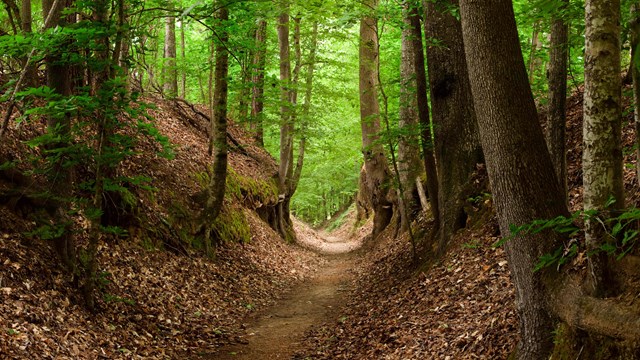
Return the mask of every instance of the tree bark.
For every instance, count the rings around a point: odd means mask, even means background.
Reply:
[[[481,141],[485,156],[493,196],[502,236],[510,236],[510,224],[520,225],[529,223],[536,219],[550,219],[560,215],[569,215],[550,157],[547,151],[543,133],[538,121],[536,108],[530,88],[519,42],[512,4],[511,0],[460,0],[460,10],[465,50]],[[552,335],[552,324],[540,272],[532,272],[540,256],[549,252],[558,239],[555,233],[521,234],[505,243],[513,283],[516,290],[516,306],[520,319],[520,341],[517,352],[517,359],[543,359],[548,357],[553,346]]]
[[[175,17],[172,12],[165,18],[165,32],[164,55],[164,89],[165,95],[171,98],[178,96],[178,82],[177,78],[176,53]],[[169,2],[169,6],[170,10],[173,10],[173,2]]]
[[[182,64],[181,77],[181,84],[180,88],[183,99],[186,99],[187,95],[186,82],[187,78],[186,63],[186,51],[185,34],[185,30],[186,24],[183,17],[180,23],[180,33],[181,55]]]
[[[568,51],[568,25],[562,18],[562,10],[568,6],[568,0],[561,0],[561,6],[557,11],[552,24],[550,58],[548,72],[549,95],[548,116],[546,138],[547,146],[553,162],[557,177],[565,194],[565,199],[567,199],[568,190],[567,181],[567,167],[565,150],[567,81]]]
[[[266,59],[266,36],[267,22],[263,18],[258,21],[258,27],[256,31],[255,42],[256,48],[253,59],[253,67],[252,84],[253,82],[251,109],[252,128],[255,132],[255,139],[258,145],[262,147],[264,146],[263,135],[263,125],[262,116],[264,104],[264,75]]]
[[[366,0],[364,4],[366,13],[362,16],[360,26],[359,65],[359,83],[361,120],[363,151],[366,172],[366,184],[371,197],[371,202],[374,212],[374,223],[372,236],[374,240],[388,225],[393,215],[393,207],[388,195],[391,185],[391,177],[386,157],[382,146],[379,141],[380,123],[380,113],[377,95],[378,85],[378,63],[379,59],[378,48],[377,21],[372,12],[377,8],[377,0]]]
[[[228,40],[227,24],[229,17],[228,7],[222,5],[216,14],[216,18],[220,24],[219,31],[220,36],[216,44],[215,57],[215,86],[213,98],[213,103],[212,134],[214,155],[212,175],[208,190],[208,199],[204,210],[205,226],[205,250],[209,254],[210,234],[212,224],[219,214],[222,208],[226,188],[227,166],[228,159],[227,130],[228,62],[228,52],[226,48],[226,43]]]
[[[411,18],[413,3],[405,0],[403,18],[404,24],[401,41],[400,89],[399,124],[400,136],[398,146],[398,165],[400,181],[403,190],[399,197],[399,203],[401,219],[401,228],[407,230],[412,219],[420,212],[420,204],[418,192],[416,188],[416,180],[424,170],[423,165],[420,160],[419,139],[419,124],[417,108],[415,65],[415,52],[423,50],[414,48],[415,43],[412,39],[414,33],[411,27]]]
[[[585,29],[585,79],[583,136],[584,140],[583,163],[584,211],[598,210],[600,217],[605,216],[607,211],[624,208],[624,196],[621,139],[621,124],[622,114],[621,105],[620,28],[620,0],[587,0],[585,4],[586,8]],[[593,279],[594,295],[602,296],[611,279],[607,272],[607,255],[601,252],[589,257],[589,263]],[[587,246],[590,251],[598,250],[609,238],[598,220],[586,219],[586,238]],[[616,200],[611,207],[606,207],[611,196]]]
[[[465,202],[470,195],[470,182],[477,163],[482,162],[482,155],[472,94],[470,88],[460,21],[454,17],[448,8],[458,6],[458,0],[448,0],[440,3],[429,2],[425,4],[425,37],[438,39],[438,46],[428,46],[427,51],[431,94],[432,116],[435,134],[435,149],[439,187],[438,198],[440,206],[440,224],[438,252],[443,253],[450,238],[454,232],[466,225]]]
[[[440,207],[438,197],[438,178],[437,171],[433,149],[433,144],[431,132],[431,125],[429,117],[429,106],[427,96],[427,81],[422,41],[422,31],[420,21],[420,17],[415,8],[411,18],[411,27],[413,31],[412,41],[416,50],[414,54],[416,81],[416,88],[418,112],[421,134],[421,141],[425,172],[426,170],[426,188],[431,207],[431,211],[434,219],[433,234],[437,232],[440,226]]]
[[[640,44],[640,5],[633,3],[630,9],[631,14],[630,29],[631,41],[631,59],[630,70],[633,84],[634,106],[634,119],[636,135],[636,156],[637,160],[636,167],[636,174],[639,184],[640,182],[640,72],[638,67],[640,63],[640,52],[638,48]]]
[[[28,34],[32,33],[32,13],[31,0],[22,0],[21,9],[21,28],[23,33]],[[28,87],[33,86],[37,83],[37,75],[36,70],[33,64],[28,64],[27,57],[23,61],[23,65],[27,67],[25,77],[25,81],[24,86]]]

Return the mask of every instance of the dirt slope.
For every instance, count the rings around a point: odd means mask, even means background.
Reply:
[[[242,147],[232,146],[230,165],[240,183],[241,201],[236,198],[226,199],[225,210],[243,214],[250,232],[250,241],[246,243],[226,243],[219,248],[214,261],[187,247],[192,224],[188,220],[199,212],[197,196],[202,189],[195,174],[204,172],[211,160],[206,154],[206,121],[192,110],[158,99],[146,99],[157,104],[159,109],[153,111],[159,130],[175,144],[176,160],[170,161],[152,155],[156,145],[146,140],[140,145],[141,152],[119,170],[124,174],[139,172],[152,178],[156,193],[136,192],[136,212],[128,229],[131,235],[128,239],[110,240],[101,245],[99,263],[103,278],[103,289],[98,314],[87,313],[68,275],[59,268],[57,259],[46,242],[23,234],[36,224],[30,217],[36,209],[23,202],[0,203],[0,359],[169,359],[200,351],[211,352],[223,345],[240,339],[243,318],[273,304],[283,292],[312,275],[322,262],[320,257],[298,246],[286,245],[254,212],[259,205],[251,189],[242,190],[242,186],[270,179],[276,171],[273,159],[264,151],[253,145],[250,136],[232,124],[229,135]],[[41,123],[12,127],[8,137],[0,143],[0,163],[9,159],[23,159],[37,151],[28,148],[21,142],[44,130]],[[0,193],[15,186],[12,179],[0,176]],[[187,255],[178,255],[174,244],[182,244],[187,251]],[[77,241],[83,242],[86,235],[80,232]],[[36,183],[45,186],[44,180],[35,178]],[[29,165],[19,165],[19,169],[27,169]],[[83,219],[76,219],[81,229]]]

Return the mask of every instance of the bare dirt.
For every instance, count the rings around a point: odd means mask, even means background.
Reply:
[[[210,359],[289,359],[298,351],[304,347],[302,343],[305,333],[314,326],[338,320],[339,311],[346,301],[347,294],[351,288],[358,256],[353,250],[359,248],[362,240],[355,234],[348,235],[349,233],[328,234],[323,232],[317,232],[296,221],[295,226],[300,244],[322,254],[326,261],[317,271],[315,276],[290,290],[275,305],[248,321],[244,335],[239,343],[224,347],[215,353],[203,357]]]

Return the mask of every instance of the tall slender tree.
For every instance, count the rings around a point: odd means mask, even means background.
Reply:
[[[164,93],[169,97],[176,97],[178,94],[178,82],[176,58],[176,35],[175,31],[176,25],[175,15],[173,13],[174,5],[173,1],[169,1],[169,9],[170,13],[165,17],[165,31],[164,54]]]
[[[228,161],[227,128],[228,66],[228,52],[226,43],[229,35],[227,29],[229,17],[229,11],[227,5],[223,2],[215,2],[219,7],[216,14],[219,36],[216,43],[215,60],[215,87],[213,97],[213,105],[214,115],[211,122],[212,128],[212,147],[214,151],[212,175],[207,191],[208,196],[204,211],[205,227],[205,245],[207,253],[209,252],[210,236],[212,224],[221,211],[226,190],[227,166]]]
[[[415,52],[423,49],[415,49],[413,38],[414,34],[411,25],[410,17],[413,13],[410,7],[416,5],[411,2],[405,0],[403,17],[404,25],[401,40],[401,64],[400,71],[401,81],[400,92],[399,127],[401,134],[398,145],[398,165],[401,183],[403,190],[399,197],[399,203],[401,219],[401,228],[407,229],[411,220],[420,210],[420,203],[416,186],[416,180],[424,170],[420,160],[419,139],[419,126],[417,108],[415,65]]]
[[[548,66],[549,97],[548,116],[546,138],[548,149],[550,153],[558,179],[565,194],[568,192],[567,180],[567,168],[565,146],[566,118],[567,77],[568,55],[568,24],[563,18],[563,11],[568,7],[568,0],[560,0],[552,21],[549,68]]]
[[[259,18],[255,36],[255,50],[253,58],[252,79],[253,88],[252,89],[251,112],[251,127],[255,134],[255,139],[259,146],[264,146],[263,137],[263,127],[262,116],[264,104],[264,77],[266,58],[266,39],[267,21]]]

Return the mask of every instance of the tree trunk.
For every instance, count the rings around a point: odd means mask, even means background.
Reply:
[[[583,135],[584,141],[583,162],[584,210],[602,212],[597,216],[606,217],[606,211],[624,208],[624,197],[621,140],[621,124],[622,114],[621,105],[620,28],[620,0],[586,0],[585,34],[585,78]],[[594,296],[602,296],[606,286],[610,284],[610,279],[607,273],[607,261],[606,254],[600,252],[590,257],[589,262],[593,278]],[[598,220],[587,219],[586,224],[586,239],[588,250],[594,251],[600,248],[609,238]],[[607,204],[612,196],[615,200],[614,204],[608,208]]]
[[[378,85],[378,47],[377,20],[371,12],[377,8],[377,0],[365,0],[364,5],[366,13],[361,19],[360,28],[359,63],[359,83],[361,120],[363,151],[366,172],[366,182],[371,198],[371,202],[374,213],[374,223],[372,236],[374,240],[387,226],[390,222],[393,214],[393,207],[388,195],[391,185],[391,178],[386,157],[382,146],[379,141],[380,123],[380,111],[377,97]]]
[[[568,6],[568,0],[562,0],[562,6],[556,11],[556,16],[553,20],[551,32],[550,57],[548,72],[549,94],[548,117],[546,139],[547,145],[560,185],[563,190],[566,200],[568,195],[567,176],[567,167],[565,149],[567,80],[568,44],[568,25],[562,18],[562,10]]]
[[[640,44],[640,5],[633,3],[630,8],[631,16],[630,26],[631,44],[631,59],[630,70],[632,78],[634,99],[634,119],[636,135],[636,173],[639,184],[640,182],[640,72],[638,67],[640,63],[640,52],[638,48]]]
[[[186,83],[187,78],[186,63],[187,62],[186,57],[185,29],[186,24],[183,18],[180,23],[180,33],[181,55],[182,64],[181,77],[181,86],[180,88],[183,100],[187,98],[187,94]]]
[[[22,0],[21,9],[21,29],[24,34],[30,34],[32,31],[32,13],[31,0]],[[24,86],[27,87],[34,86],[37,82],[37,74],[33,65],[34,64],[27,64],[27,57],[23,61],[23,65],[27,67],[25,77],[25,81]]]
[[[280,145],[279,180],[280,202],[278,208],[279,231],[285,240],[290,240],[289,223],[289,208],[288,204],[292,164],[293,159],[293,126],[292,117],[293,107],[292,100],[290,50],[289,39],[289,4],[288,0],[281,1],[281,13],[279,16],[277,28],[280,58],[281,106]]]
[[[176,97],[178,93],[177,69],[176,64],[176,47],[175,24],[175,18],[172,12],[165,18],[165,32],[164,55],[164,91],[166,96],[170,98]],[[170,10],[173,10],[173,2],[169,3]]]
[[[448,9],[452,7],[458,7],[458,0],[448,0],[440,3],[426,2],[425,27],[426,37],[438,40],[438,46],[428,46],[427,51],[433,122],[435,134],[435,150],[437,162],[439,190],[438,197],[440,210],[439,254],[443,253],[450,238],[454,232],[466,225],[466,215],[464,211],[464,205],[467,198],[472,195],[470,181],[477,163],[482,162],[482,155],[472,94],[470,88],[462,34],[461,24]]]
[[[227,166],[227,106],[228,84],[227,80],[228,74],[228,52],[226,48],[226,43],[228,40],[227,24],[229,16],[228,10],[226,6],[221,6],[216,15],[219,25],[220,23],[219,32],[220,36],[216,44],[215,59],[215,86],[213,98],[213,103],[214,115],[212,119],[213,148],[214,150],[213,171],[208,190],[208,199],[204,210],[205,226],[205,251],[209,254],[210,237],[211,227],[220,212],[222,208],[226,188]]]
[[[438,182],[437,171],[433,149],[433,143],[431,133],[431,126],[429,116],[429,106],[427,96],[427,82],[424,55],[422,41],[422,33],[419,14],[416,7],[411,17],[411,27],[413,31],[412,42],[413,40],[416,51],[414,52],[415,58],[416,90],[418,111],[421,133],[421,140],[424,163],[427,178],[426,183],[427,194],[431,205],[431,211],[434,219],[433,234],[437,232],[439,228],[440,214],[440,207],[438,199]]]
[[[538,58],[537,53],[542,46],[539,36],[540,21],[538,19],[533,25],[530,53],[529,54],[529,62],[528,66],[529,72],[529,83],[532,84],[534,83],[536,70],[539,68],[540,62]]]
[[[256,31],[255,42],[255,51],[253,59],[253,69],[252,82],[253,84],[251,110],[252,128],[255,132],[255,139],[258,145],[262,147],[264,146],[263,135],[263,125],[262,116],[264,104],[263,93],[264,95],[264,76],[266,57],[266,36],[267,22],[263,18],[258,21],[258,27]]]
[[[400,92],[399,125],[400,135],[398,146],[398,165],[400,181],[403,190],[399,197],[399,203],[402,229],[407,229],[411,221],[420,211],[420,204],[416,184],[416,180],[424,170],[420,160],[419,139],[419,126],[417,108],[415,67],[415,52],[423,49],[415,49],[414,44],[410,18],[413,4],[405,0],[403,20],[405,25],[402,31],[400,78],[401,83]]]
[[[62,199],[57,205],[54,222],[58,224],[72,224],[66,211],[67,207],[65,201],[70,201],[73,194],[72,186],[74,174],[73,168],[62,166],[67,159],[61,158],[54,165],[51,188],[56,190],[56,198]],[[47,86],[63,97],[69,97],[72,93],[72,88],[70,72],[70,66],[61,62],[60,54],[45,56]],[[76,263],[75,248],[75,241],[72,229],[65,229],[61,236],[54,240],[54,245],[62,262],[69,271],[74,271]],[[45,28],[58,26],[63,27],[67,25],[61,11],[68,5],[68,1],[59,1],[56,8],[52,8],[55,0],[43,0],[43,12],[45,20],[49,15],[54,20]],[[71,125],[69,116],[62,117],[47,117],[47,131],[62,139],[68,138]],[[68,146],[64,141],[52,146],[61,148]]]
[[[502,236],[510,236],[510,224],[520,225],[529,223],[536,219],[550,219],[560,215],[569,215],[545,142],[538,120],[536,108],[530,88],[519,42],[512,4],[511,0],[460,0],[460,10],[465,50],[481,141],[485,156],[493,196]],[[552,335],[552,324],[540,273],[532,271],[540,256],[549,252],[557,238],[555,233],[522,234],[508,241],[505,245],[513,282],[516,290],[516,305],[520,320],[520,341],[517,352],[517,359],[547,359],[553,346]]]

